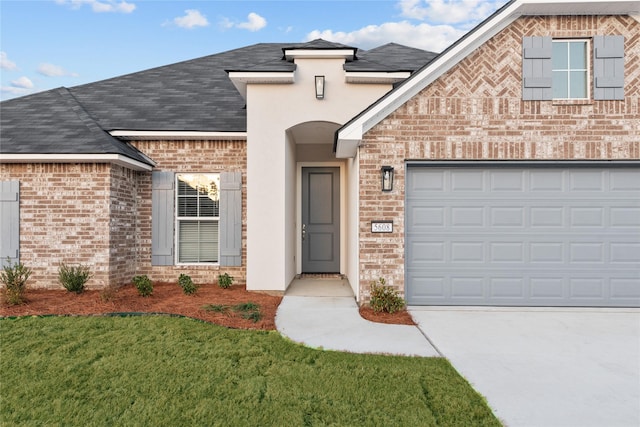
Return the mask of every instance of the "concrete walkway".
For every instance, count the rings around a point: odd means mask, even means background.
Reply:
[[[431,357],[439,356],[438,352],[434,349],[418,327],[403,325],[390,325],[371,322],[364,319],[359,315],[357,303],[346,280],[307,279],[295,281],[285,295],[278,309],[276,317],[276,326],[279,332],[293,341],[315,348],[360,353],[371,353]]]

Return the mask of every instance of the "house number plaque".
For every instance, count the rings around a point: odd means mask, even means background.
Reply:
[[[371,224],[371,232],[374,233],[392,233],[393,231],[393,222],[391,221],[372,221]]]

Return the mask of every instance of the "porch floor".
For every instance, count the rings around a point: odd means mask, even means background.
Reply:
[[[339,276],[333,277],[303,277],[294,279],[285,292],[285,295],[290,296],[325,297],[354,297],[353,291],[347,279]]]

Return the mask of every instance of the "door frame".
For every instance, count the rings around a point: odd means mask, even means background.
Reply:
[[[340,274],[345,274],[346,258],[346,190],[345,167],[344,162],[297,162],[296,167],[296,222],[295,226],[296,234],[295,240],[296,244],[296,274],[302,274],[302,240],[301,235],[302,231],[301,227],[302,211],[302,169],[309,167],[335,167],[339,168],[340,214],[339,218],[340,224],[340,231],[339,235],[340,241],[340,265],[339,270]]]

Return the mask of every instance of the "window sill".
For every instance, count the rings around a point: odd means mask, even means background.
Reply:
[[[594,101],[590,99],[556,99],[552,100],[552,105],[564,106],[569,105],[569,106],[574,105],[593,105]]]

